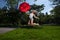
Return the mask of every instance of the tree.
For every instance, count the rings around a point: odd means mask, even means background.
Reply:
[[[55,19],[55,23],[58,24],[60,24],[60,5],[56,6],[55,6],[53,10],[50,12],[53,13]]]
[[[31,4],[31,9],[29,10],[37,10],[39,12],[35,15],[39,16],[39,14],[40,14],[43,9],[44,11],[44,4],[40,5],[33,4],[32,6]]]
[[[44,4],[40,5],[33,4],[32,6],[31,4],[31,10],[37,10],[38,12],[42,12],[40,11],[44,10]]]
[[[60,5],[60,0],[50,0],[48,1],[52,2],[53,5]]]
[[[17,7],[19,2],[27,1],[25,0],[3,0],[8,3],[6,3],[6,4],[8,8],[14,8],[16,5]]]

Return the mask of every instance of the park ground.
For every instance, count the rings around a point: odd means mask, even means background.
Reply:
[[[50,25],[41,25],[40,27],[36,26],[37,28],[32,27],[34,28],[17,28],[14,30],[7,32],[3,34],[0,34],[0,40],[60,40],[60,26],[56,26],[52,25],[54,26]]]

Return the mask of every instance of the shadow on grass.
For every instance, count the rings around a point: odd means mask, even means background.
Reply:
[[[33,26],[28,25],[24,26],[21,26],[17,28],[22,28],[33,29],[42,29],[44,27],[40,26]]]
[[[27,25],[15,26],[8,25],[6,26],[2,25],[4,26],[0,26],[1,29],[1,27],[8,28],[22,28],[33,29],[42,29],[43,27],[41,25],[37,26],[38,25],[33,26]]]

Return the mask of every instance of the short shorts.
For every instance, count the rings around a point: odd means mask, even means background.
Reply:
[[[29,17],[30,20],[33,20],[33,17]]]

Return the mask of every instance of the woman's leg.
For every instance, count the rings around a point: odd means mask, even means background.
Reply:
[[[30,25],[30,19],[28,22],[28,25]]]
[[[33,20],[32,18],[31,21],[31,25],[34,25]]]

